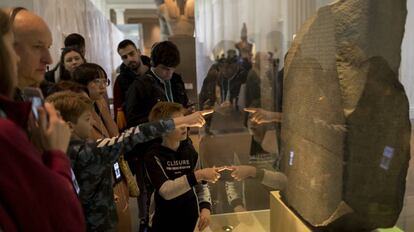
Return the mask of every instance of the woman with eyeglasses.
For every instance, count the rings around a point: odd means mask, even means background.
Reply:
[[[105,70],[100,66],[96,64],[92,63],[85,63],[80,65],[74,69],[73,74],[72,80],[77,83],[84,86],[90,99],[95,102],[96,113],[99,115],[105,114],[109,109],[108,107],[101,108],[99,103],[104,102],[107,107],[107,104],[105,102],[105,97],[107,93],[106,88],[110,83],[107,77]],[[105,126],[110,132],[111,126],[107,119],[103,119]]]
[[[119,132],[116,124],[112,117],[107,103],[105,98],[106,94],[106,87],[109,86],[110,82],[103,68],[97,64],[91,63],[83,63],[74,70],[73,77],[73,81],[85,86],[89,97],[94,103],[94,110],[92,114],[93,133],[92,131],[91,139],[96,140],[118,136]],[[130,212],[128,204],[129,198],[129,193],[128,186],[130,189],[137,188],[136,183],[127,164],[122,155],[121,155],[119,160],[112,165],[113,179],[112,177],[113,184],[114,202],[115,202],[118,219],[117,227],[117,231],[127,232],[131,231],[131,221]]]

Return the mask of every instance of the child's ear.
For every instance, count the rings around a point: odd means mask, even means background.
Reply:
[[[72,122],[68,121],[67,122],[67,123],[70,129],[71,133],[73,133],[74,129],[74,124]]]

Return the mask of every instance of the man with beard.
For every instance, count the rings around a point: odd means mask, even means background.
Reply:
[[[120,42],[118,46],[117,50],[123,62],[120,67],[120,73],[117,78],[114,84],[114,108],[116,112],[124,108],[124,104],[129,86],[131,85],[135,78],[145,74],[148,69],[148,67],[142,64],[141,57],[141,52],[131,40],[126,39]],[[117,114],[115,114],[115,119],[116,121]]]

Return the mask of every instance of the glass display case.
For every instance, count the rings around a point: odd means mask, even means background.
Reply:
[[[211,216],[211,223],[208,229],[205,230],[205,232],[211,231],[215,231],[238,232],[245,231],[266,232],[270,230],[270,222],[268,219],[270,215],[270,210],[252,210],[254,211],[249,211],[237,213],[216,214]]]
[[[410,161],[412,90],[408,76],[411,71],[405,64],[412,59],[413,49],[406,41],[413,35],[408,25],[414,23],[410,11],[413,7],[409,1],[318,1],[314,0],[274,1],[207,0],[195,2],[195,25],[198,109],[215,109],[214,113],[207,118],[207,124],[198,137],[200,155],[206,167],[220,167],[221,177],[217,183],[210,185],[213,203],[212,231],[232,231],[225,224],[227,219],[250,213],[258,227],[268,226],[273,219],[269,211],[270,191],[280,189],[282,202],[311,229],[322,229],[328,231],[368,231],[396,225],[404,231],[414,231],[414,227],[409,222],[413,217],[413,191]]]
[[[191,137],[205,167],[216,167],[220,172],[220,181],[209,184],[212,200],[212,212],[211,225],[204,231],[336,231],[386,231],[377,228],[394,226],[393,231],[414,232],[414,162],[410,145],[413,140],[411,122],[414,117],[414,0],[201,0],[156,0],[161,24],[162,38],[174,42],[180,48],[181,62],[176,71],[181,74],[192,106],[199,110],[214,109],[214,113],[206,117],[206,126]],[[0,6],[22,5],[42,16],[51,28],[54,42],[51,52],[55,61],[59,59],[64,36],[75,31],[85,36],[87,48],[87,60],[102,65],[114,78],[116,67],[122,62],[115,49],[124,36],[91,2],[80,0],[69,1],[51,0],[12,1],[6,0]]]

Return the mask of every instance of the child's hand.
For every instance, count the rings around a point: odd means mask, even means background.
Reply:
[[[252,166],[246,165],[242,165],[238,166],[234,166],[230,167],[234,170],[231,174],[231,175],[235,180],[240,181],[245,179],[246,178],[251,177],[255,177],[256,175],[256,168]]]
[[[199,231],[203,231],[208,225],[209,227],[210,221],[210,214],[211,214],[209,209],[203,208],[200,213],[198,225],[198,229]]]
[[[196,178],[198,182],[202,181],[202,180],[214,183],[220,178],[220,174],[218,172],[218,168],[212,167],[214,168],[206,168],[198,170],[195,173]]]
[[[205,123],[204,115],[210,114],[214,111],[212,110],[206,110],[202,111],[198,111],[186,116],[174,118],[174,120],[173,118],[176,128],[185,127],[202,127]]]

